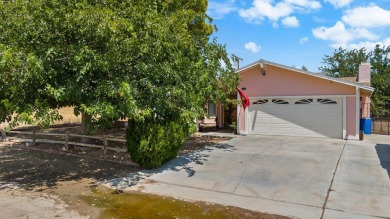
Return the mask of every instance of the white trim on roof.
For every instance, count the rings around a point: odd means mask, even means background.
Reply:
[[[296,96],[248,96],[249,99],[280,99],[299,98],[305,99],[308,98],[332,98],[347,97],[356,97],[356,94],[351,94],[349,95],[314,95]]]
[[[238,73],[240,73],[246,70],[256,66],[260,66],[262,64],[269,65],[289,70],[297,72],[303,74],[323,79],[343,84],[356,87],[359,88],[373,92],[374,88],[373,87],[361,85],[356,83],[350,82],[335,78],[327,76],[322,75],[318,75],[315,73],[308,71],[301,70],[299,69],[284,65],[272,62],[266,60],[260,59],[260,60],[243,67],[235,71]]]

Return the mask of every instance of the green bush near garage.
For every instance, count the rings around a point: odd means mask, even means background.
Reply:
[[[129,151],[132,161],[136,162],[142,167],[150,169],[159,167],[166,162],[176,157],[181,146],[186,141],[190,134],[195,131],[194,123],[182,118],[170,121],[161,121],[151,118],[147,118],[141,121],[129,120],[128,127],[126,134],[128,151]]]

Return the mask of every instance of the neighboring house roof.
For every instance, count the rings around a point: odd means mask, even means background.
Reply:
[[[340,79],[351,82],[356,83],[357,83],[357,77],[341,77]]]
[[[358,77],[341,77],[340,79],[354,83],[366,86],[370,86],[370,82],[358,82]]]
[[[262,59],[259,60],[236,70],[237,73],[240,73],[246,70],[254,67],[257,66],[269,65],[289,70],[299,73],[315,77],[320,78],[331,81],[360,88],[369,91],[371,94],[374,90],[374,88],[363,84],[359,84],[356,82],[356,78],[354,78],[354,82],[349,80],[343,80],[343,78],[337,78],[331,77],[326,75],[326,73],[315,73],[308,71],[303,70],[288,66],[272,62]]]

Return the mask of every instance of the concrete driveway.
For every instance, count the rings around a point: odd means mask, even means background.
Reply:
[[[390,217],[390,137],[372,136],[364,141],[349,141],[333,139],[270,136],[246,136],[233,139],[218,147],[213,147],[186,157],[177,158],[156,171],[144,171],[135,176],[110,184],[118,186],[126,184],[133,185],[132,189],[141,188],[146,192],[166,195],[188,200],[198,200],[226,205],[232,205],[252,210],[300,218],[361,218]],[[141,183],[133,181],[142,177]]]

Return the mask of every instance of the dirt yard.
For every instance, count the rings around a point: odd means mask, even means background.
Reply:
[[[90,155],[90,151],[75,151],[68,154],[61,151],[59,146],[45,146],[37,149],[29,147],[19,143],[3,142],[0,146],[0,207],[2,211],[0,218],[74,218],[124,218],[135,212],[127,211],[123,215],[119,209],[127,209],[131,207],[122,200],[147,200],[158,203],[163,203],[169,209],[186,208],[183,214],[188,216],[189,212],[199,212],[201,217],[213,216],[215,212],[220,216],[213,218],[226,218],[229,214],[239,218],[285,218],[278,216],[249,211],[242,209],[202,203],[193,203],[162,197],[155,196],[151,199],[143,194],[122,194],[122,191],[112,191],[100,184],[106,180],[128,176],[132,172],[139,171],[140,168],[130,165],[125,162],[118,162],[98,156]],[[180,155],[203,149],[207,146],[212,146],[226,139],[208,138],[197,136],[191,136],[180,151]],[[173,218],[163,212],[173,212],[164,210],[153,212],[163,217]],[[111,135],[123,136],[123,132],[116,133],[112,131]],[[189,215],[189,218],[199,218],[199,215]],[[143,218],[147,218],[147,216],[137,215]],[[181,205],[171,205],[173,202]]]

